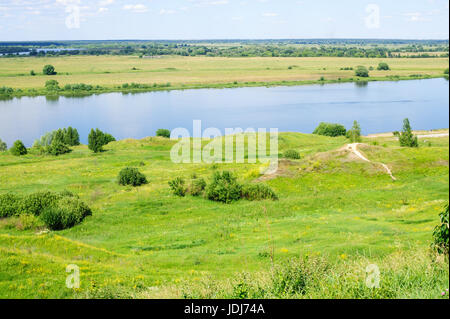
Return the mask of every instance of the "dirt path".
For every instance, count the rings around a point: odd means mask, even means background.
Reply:
[[[382,166],[388,174],[394,181],[397,180],[393,175],[391,171],[387,165],[382,163],[375,163],[366,158],[356,147],[362,143],[352,143],[354,144],[349,144],[347,145],[347,149],[349,150],[358,157],[363,160],[367,162],[377,164]]]

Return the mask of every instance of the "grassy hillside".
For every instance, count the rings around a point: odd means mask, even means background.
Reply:
[[[107,87],[111,88],[124,83],[159,84],[170,82],[174,87],[201,85],[206,86],[216,84],[243,82],[317,81],[323,76],[326,80],[348,79],[356,76],[353,71],[340,69],[362,65],[375,68],[370,73],[371,78],[383,79],[389,76],[408,77],[412,75],[417,76],[442,76],[444,69],[448,67],[448,58],[409,59],[407,58],[397,59],[339,58],[329,57],[307,58],[240,58],[198,57],[165,57],[153,59],[139,58],[135,56],[74,56],[70,57],[53,57],[39,58],[21,57],[0,59],[0,87],[25,88],[39,89],[44,87],[46,80],[55,79],[63,86],[67,84],[82,83]],[[59,74],[55,76],[42,76],[42,67],[47,64],[53,64]],[[392,69],[389,71],[376,71],[379,62],[387,62]],[[31,70],[36,72],[36,76],[29,75]]]
[[[333,271],[322,284],[308,292],[304,297],[379,297],[438,298],[448,285],[448,261],[436,261],[428,251],[433,227],[438,223],[438,215],[449,196],[449,137],[421,140],[419,149],[402,148],[390,137],[365,139],[360,149],[370,160],[387,164],[397,179],[394,183],[380,166],[356,159],[341,147],[349,142],[343,138],[332,138],[296,133],[282,133],[279,140],[280,154],[291,148],[299,151],[303,159],[290,161],[283,159],[277,174],[268,178],[257,176],[259,164],[175,164],[170,161],[169,151],[174,142],[161,138],[147,138],[140,140],[124,140],[108,144],[104,153],[94,154],[83,145],[75,147],[72,153],[56,157],[30,154],[20,157],[0,153],[0,193],[14,192],[23,194],[41,190],[61,191],[67,189],[76,194],[92,208],[94,214],[81,224],[63,231],[45,232],[41,229],[21,230],[20,220],[14,218],[0,219],[0,297],[42,297],[138,297],[229,296],[225,287],[234,287],[229,279],[244,271],[264,282],[272,266],[272,249],[275,265],[293,257],[310,256],[324,258]],[[242,182],[259,181],[273,187],[280,201],[251,202],[244,200],[227,205],[192,197],[179,198],[171,194],[167,182],[176,176],[189,177],[194,173],[209,180],[213,171],[232,170]],[[116,181],[117,173],[126,166],[138,167],[147,177],[149,184],[136,188],[119,186]],[[364,269],[370,263],[377,263],[382,269],[380,294],[373,295],[364,285]],[[65,287],[65,266],[76,263],[81,269],[81,288],[75,292]],[[221,285],[221,293],[203,287],[205,281]]]

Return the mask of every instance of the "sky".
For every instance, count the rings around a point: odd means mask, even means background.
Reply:
[[[400,39],[449,39],[449,0],[267,0],[0,0],[0,41],[55,40],[144,39],[152,40],[165,39],[222,39],[333,38],[377,38]]]

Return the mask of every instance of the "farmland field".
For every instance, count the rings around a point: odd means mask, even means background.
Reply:
[[[407,77],[414,76],[443,76],[444,69],[448,68],[448,58],[395,58],[391,59],[365,58],[318,57],[304,58],[270,58],[258,57],[234,58],[212,57],[177,57],[165,56],[158,58],[140,58],[136,56],[75,56],[71,57],[42,57],[38,58],[26,57],[0,58],[0,86],[25,89],[42,89],[48,79],[57,80],[62,87],[66,84],[82,83],[94,85],[99,85],[109,88],[126,83],[155,84],[171,83],[175,87],[220,84],[237,82],[242,83],[246,82],[317,81],[323,77],[326,80],[350,79],[355,77],[354,70],[340,70],[344,68],[355,68],[360,65],[375,68],[370,73],[370,79],[385,79],[391,76]],[[42,67],[48,64],[54,65],[58,74],[54,76],[42,76]],[[377,67],[380,62],[387,62],[392,70],[386,71],[378,71]],[[29,75],[31,70],[35,70],[36,76]]]

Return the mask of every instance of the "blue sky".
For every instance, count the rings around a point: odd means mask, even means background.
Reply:
[[[0,0],[0,41],[29,40],[129,39],[214,39],[255,38],[391,38],[414,39],[448,39],[449,17],[449,0],[264,0]]]

